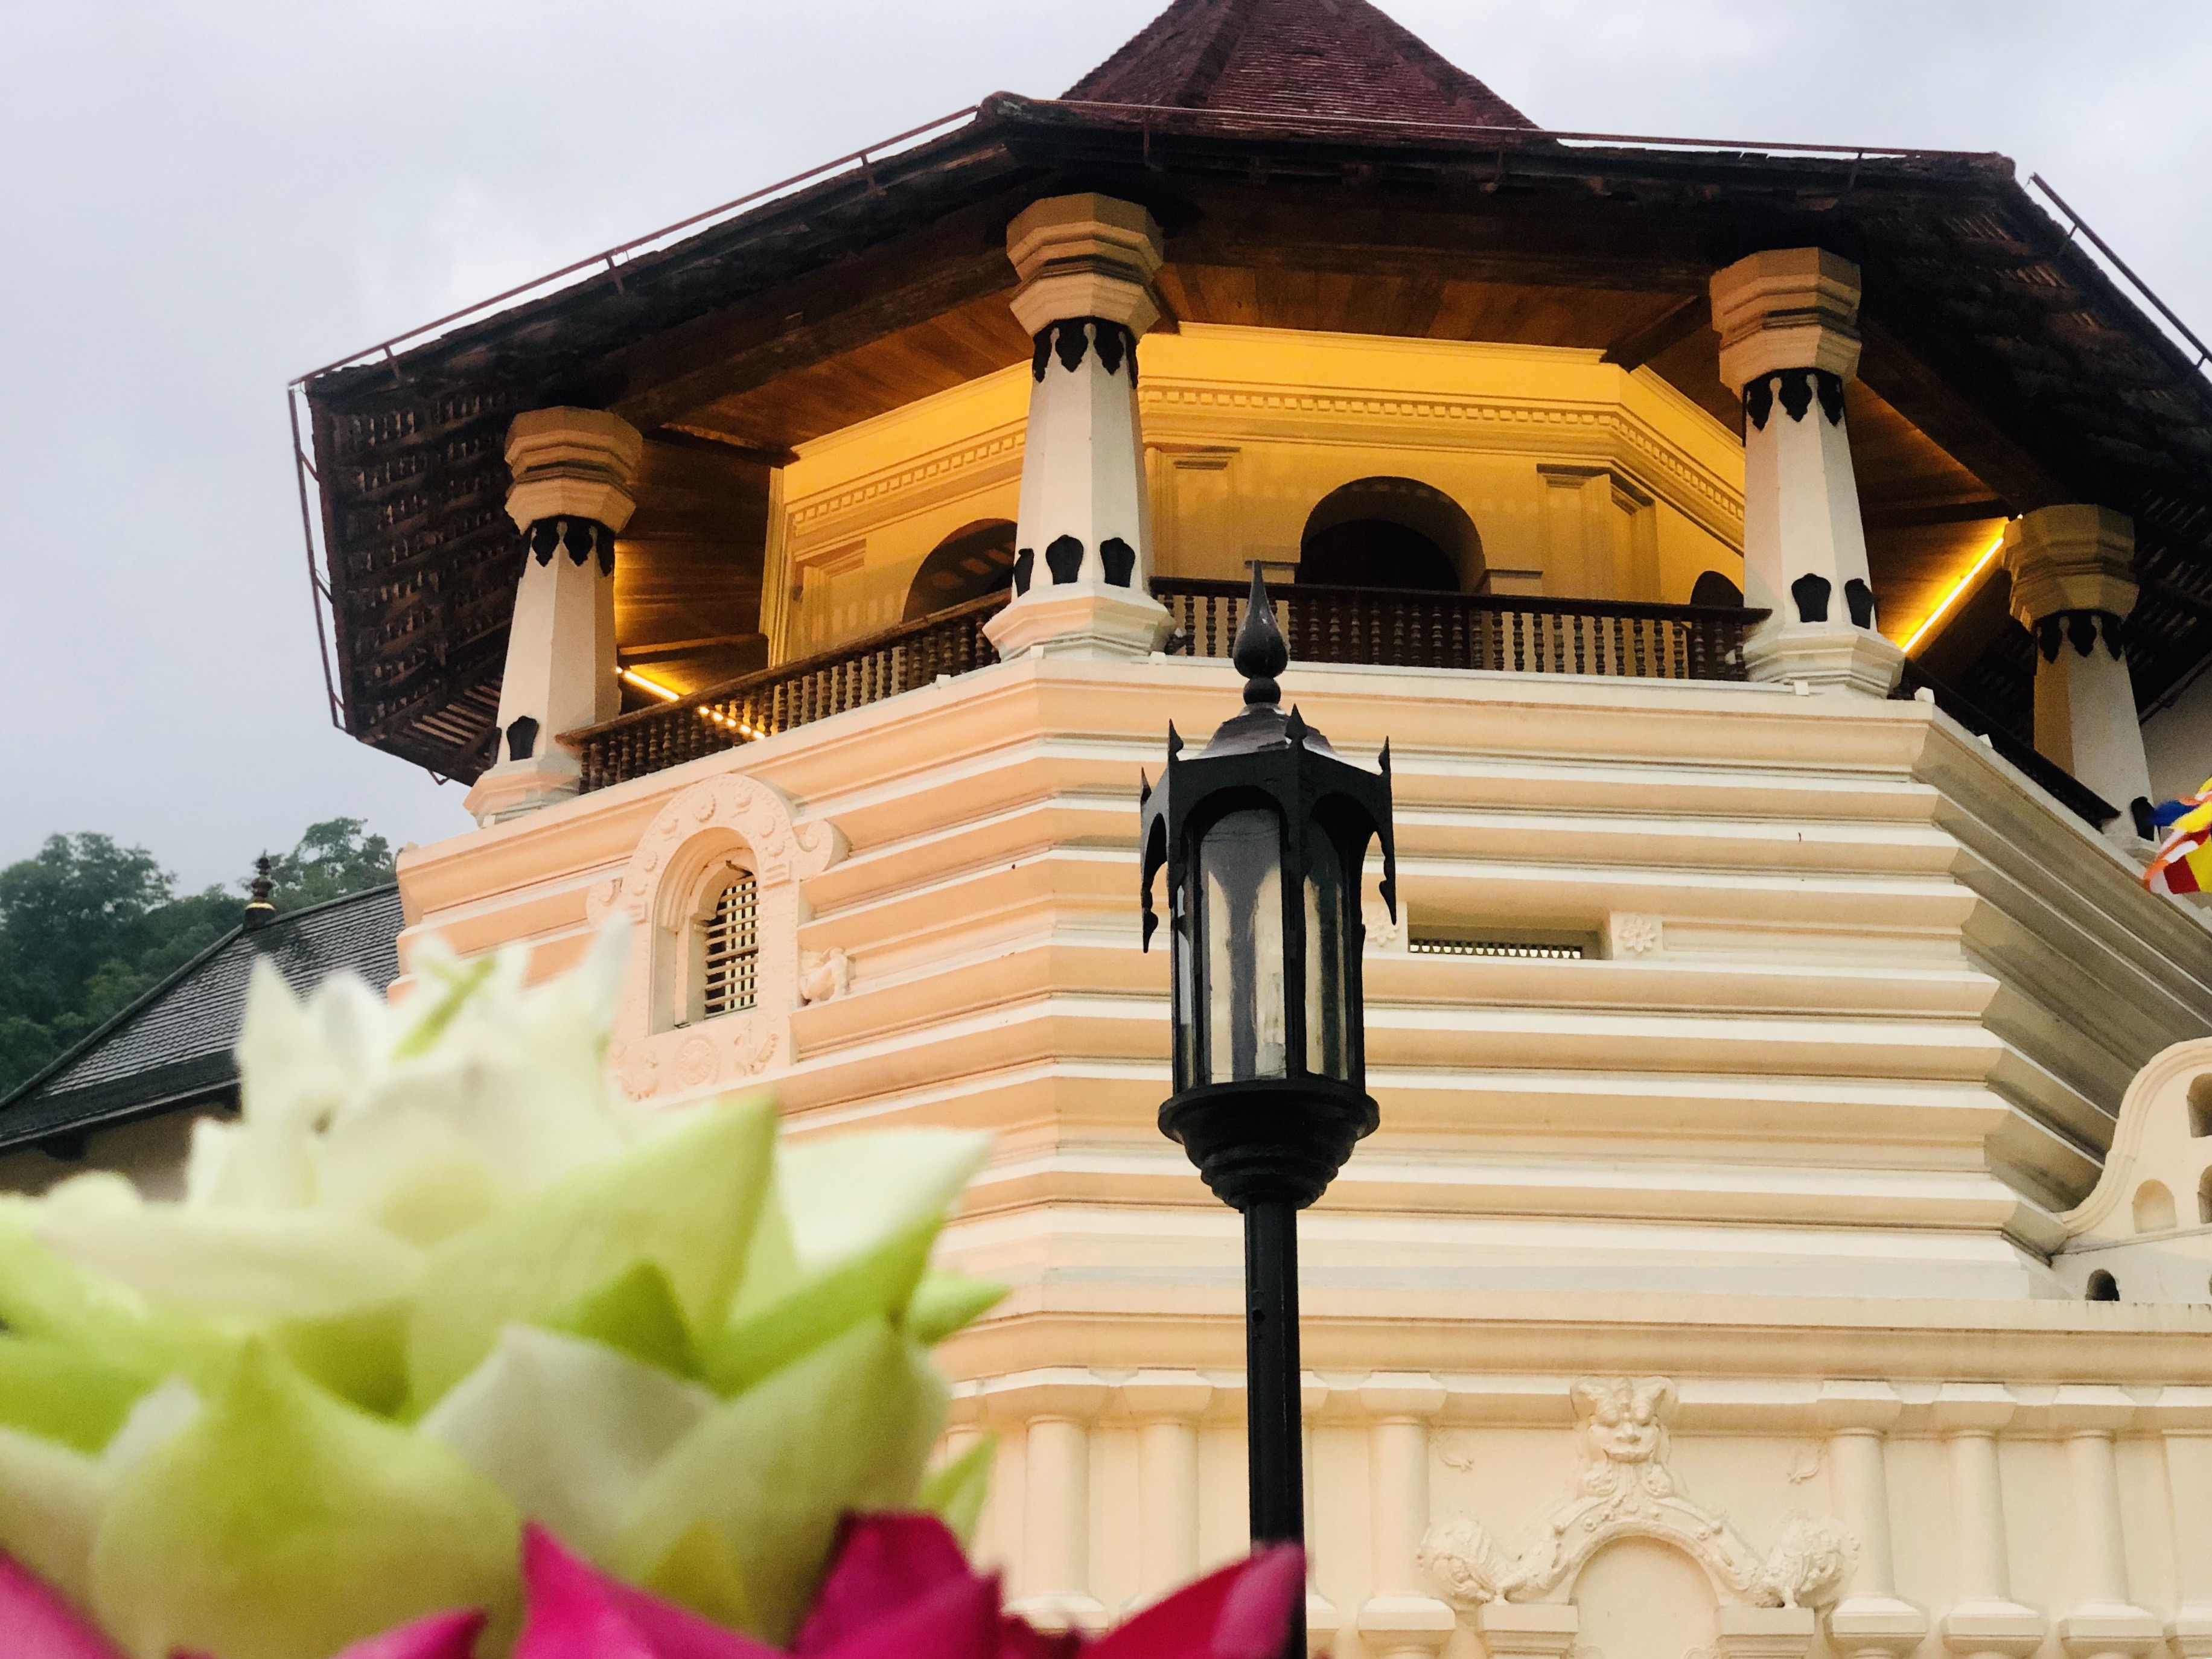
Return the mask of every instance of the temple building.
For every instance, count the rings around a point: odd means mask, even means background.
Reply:
[[[1181,0],[1058,100],[994,94],[969,112],[568,273],[562,283],[309,377],[304,390],[337,697],[357,738],[467,786],[478,829],[402,858],[400,959],[432,936],[468,952],[526,940],[550,975],[617,916],[639,929],[612,1072],[652,1111],[765,1086],[800,1135],[862,1123],[988,1127],[997,1152],[942,1251],[1013,1293],[945,1353],[959,1374],[950,1448],[997,1436],[995,1491],[978,1540],[1033,1618],[1090,1628],[1244,1546],[1238,1224],[1157,1128],[1170,1047],[1165,962],[1139,949],[1138,774],[1237,706],[1228,651],[1255,564],[1268,573],[1291,653],[1284,694],[1350,758],[1392,752],[1401,913],[1369,907],[1368,1073],[1382,1121],[1304,1225],[1312,1643],[1340,1657],[2212,1655],[2212,937],[2203,913],[2142,890],[2148,805],[2198,786],[2212,750],[2212,387],[2153,313],[1996,154],[1723,144],[1548,131],[1362,0]]]

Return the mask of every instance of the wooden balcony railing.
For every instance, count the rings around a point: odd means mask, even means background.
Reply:
[[[997,660],[981,627],[1006,601],[995,594],[881,632],[833,650],[741,677],[678,700],[631,713],[562,738],[583,757],[581,789],[588,792],[668,768],[933,683],[939,676],[964,673]]]
[[[1765,612],[1723,608],[1482,596],[1290,585],[1270,586],[1294,661],[1698,680],[1741,679],[1743,635]],[[581,787],[587,792],[647,775],[985,665],[996,659],[981,627],[1006,600],[996,594],[805,659],[763,671],[563,737],[583,757]],[[1152,586],[1177,623],[1169,650],[1199,656],[1227,657],[1249,591],[1243,583],[1164,577]]]
[[[1766,612],[1733,608],[1413,592],[1376,588],[1271,585],[1269,591],[1293,661],[1697,680],[1741,680],[1743,636]],[[1248,586],[1232,581],[1168,578],[1155,581],[1153,591],[1176,619],[1178,634],[1170,648],[1200,656],[1228,656],[1249,596]]]

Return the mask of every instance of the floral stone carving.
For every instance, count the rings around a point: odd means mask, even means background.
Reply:
[[[1648,1539],[1674,1547],[1700,1564],[1723,1603],[1759,1607],[1822,1607],[1833,1601],[1856,1553],[1856,1542],[1832,1521],[1794,1515],[1784,1521],[1773,1548],[1763,1555],[1747,1544],[1722,1516],[1694,1502],[1669,1464],[1668,1425],[1676,1401],[1675,1385],[1666,1377],[1578,1381],[1572,1388],[1579,1466],[1567,1493],[1525,1524],[1517,1547],[1509,1551],[1472,1516],[1449,1517],[1432,1526],[1419,1547],[1419,1564],[1447,1599],[1463,1608],[1493,1601],[1565,1601],[1582,1567],[1600,1550],[1620,1539]]]

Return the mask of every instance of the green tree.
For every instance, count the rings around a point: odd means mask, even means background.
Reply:
[[[145,848],[121,847],[107,836],[88,833],[51,836],[35,855],[0,870],[0,1096],[4,1094],[240,923],[245,882],[179,894],[175,879]],[[274,902],[281,913],[392,881],[395,858],[385,837],[366,834],[362,820],[341,818],[311,825],[291,851],[273,859]]]
[[[396,854],[384,836],[366,834],[365,821],[356,818],[337,818],[310,825],[291,852],[272,858],[271,877],[276,885],[272,901],[280,912],[302,908],[392,882],[396,875]]]

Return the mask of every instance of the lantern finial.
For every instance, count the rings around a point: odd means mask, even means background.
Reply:
[[[1273,707],[1280,700],[1277,677],[1288,664],[1287,647],[1278,625],[1265,583],[1263,564],[1253,564],[1252,590],[1232,647],[1232,665],[1247,678],[1243,698],[1246,707]]]

